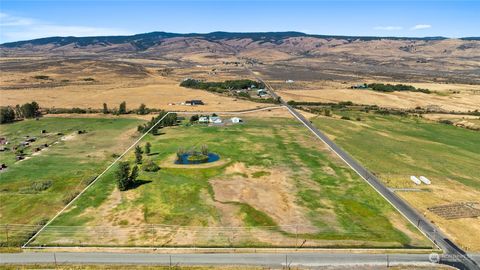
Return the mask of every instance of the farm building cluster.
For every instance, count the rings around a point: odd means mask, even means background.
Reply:
[[[218,125],[239,124],[244,122],[242,118],[237,117],[233,117],[225,120],[223,119],[219,116],[215,114],[211,114],[213,115],[206,115],[194,116],[191,118],[191,122],[195,122],[201,124]]]

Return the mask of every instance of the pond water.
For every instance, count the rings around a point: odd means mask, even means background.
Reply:
[[[181,164],[185,165],[194,164],[199,164],[208,163],[216,161],[220,159],[220,156],[214,153],[209,153],[208,156],[208,160],[204,161],[192,161],[188,160],[188,157],[192,154],[188,153],[186,153],[182,155],[180,160],[176,160],[175,163],[176,164]]]

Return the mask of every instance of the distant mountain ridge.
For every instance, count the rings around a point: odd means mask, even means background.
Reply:
[[[207,33],[189,33],[185,34],[164,32],[154,32],[138,34],[126,36],[104,36],[76,37],[70,36],[64,37],[58,36],[21,41],[2,43],[0,46],[6,48],[14,48],[29,45],[38,46],[50,44],[55,44],[58,46],[63,46],[69,44],[76,44],[77,46],[104,45],[130,43],[141,49],[145,49],[158,44],[165,39],[178,37],[183,38],[202,38],[210,41],[240,39],[251,39],[254,41],[259,41],[277,43],[287,38],[301,37],[305,37],[325,39],[335,39],[368,41],[377,40],[423,40],[427,41],[436,40],[444,40],[449,38],[439,36],[431,37],[392,37],[370,36],[351,36],[329,35],[318,35],[292,31],[282,32],[222,32],[222,31]],[[480,37],[468,37],[460,39],[467,40],[480,40]]]

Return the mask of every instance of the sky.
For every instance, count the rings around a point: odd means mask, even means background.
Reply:
[[[290,1],[286,0],[278,1],[269,0],[245,1],[224,0],[210,1],[185,1],[181,0],[173,1],[125,1],[106,0],[88,1],[46,1],[0,0],[0,43],[53,36],[77,36],[126,35],[156,31],[180,33],[206,33],[216,31],[244,32],[283,31],[297,31],[313,34],[367,36],[404,36],[411,37],[442,36],[456,38],[461,37],[480,36],[480,1],[377,1]]]

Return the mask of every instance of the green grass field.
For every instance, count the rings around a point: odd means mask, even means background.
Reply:
[[[480,191],[480,182],[478,162],[480,158],[480,137],[479,132],[425,120],[418,117],[385,116],[376,114],[353,111],[338,111],[334,113],[344,116],[348,116],[352,119],[360,117],[361,121],[322,117],[313,120],[314,124],[333,138],[342,147],[363,164],[392,185],[410,183],[408,177],[412,175],[425,175],[437,180],[442,180],[446,179],[460,182],[464,185]]]
[[[312,120],[315,125],[325,132],[340,146],[377,175],[388,186],[394,188],[414,188],[423,191],[419,192],[397,191],[398,194],[427,218],[433,222],[454,241],[467,251],[476,252],[480,251],[480,242],[478,237],[473,237],[480,229],[479,218],[471,218],[465,217],[453,219],[446,219],[430,211],[430,207],[464,203],[476,203],[476,209],[480,203],[480,177],[479,170],[480,150],[480,132],[426,120],[419,117],[410,116],[406,117],[351,111],[336,111],[334,114],[348,116],[352,119],[360,117],[362,121],[350,120],[343,120],[338,118],[320,117]],[[410,175],[425,176],[431,180],[431,185],[415,185],[410,179]]]
[[[39,236],[33,244],[59,245],[188,246],[298,246],[353,247],[431,247],[430,243],[411,225],[371,188],[332,154],[301,125],[292,119],[282,118],[253,118],[246,118],[246,124],[223,127],[191,126],[181,126],[162,129],[163,135],[155,136],[149,135],[141,142],[142,147],[148,140],[152,145],[152,154],[143,157],[161,165],[161,170],[157,172],[141,171],[139,179],[143,182],[137,188],[122,192],[118,191],[111,172],[101,179]],[[188,167],[189,165],[174,165],[173,161],[176,151],[180,148],[188,149],[206,145],[222,158],[210,166]],[[133,163],[133,153],[126,157]]]
[[[133,142],[132,131],[142,121],[129,119],[59,118],[43,118],[37,121],[33,120],[27,120],[0,126],[0,137],[6,137],[10,143],[6,146],[11,148],[24,140],[24,136],[37,137],[37,141],[24,150],[27,159],[15,162],[15,152],[7,151],[0,153],[0,161],[8,166],[7,170],[0,173],[0,224],[15,224],[32,225],[45,223],[97,175],[113,160],[112,153],[122,153],[127,146]],[[19,245],[34,228],[29,226],[19,227],[11,225],[9,229],[10,233],[9,245]],[[6,245],[5,227],[1,227],[0,239],[1,245]],[[32,149],[47,143],[49,147],[34,155]],[[38,187],[39,183],[51,183],[42,188]],[[78,130],[85,130],[86,134],[77,134]],[[45,130],[49,133],[41,134],[41,130]]]

